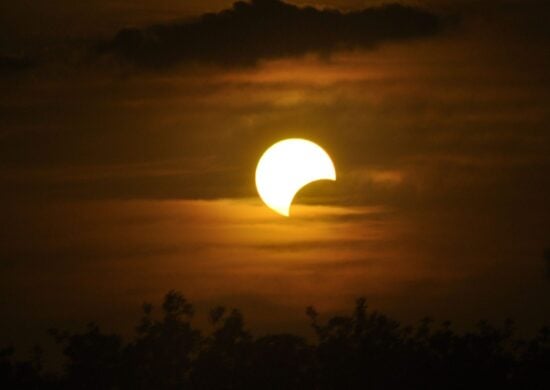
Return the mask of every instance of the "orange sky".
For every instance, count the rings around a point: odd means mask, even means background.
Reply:
[[[550,60],[543,23],[536,23],[548,8],[537,2],[508,2],[500,8],[463,6],[464,21],[437,36],[388,43],[365,49],[264,60],[247,67],[197,63],[159,70],[144,70],[109,61],[82,62],[79,42],[76,49],[56,32],[68,20],[67,36],[111,36],[126,24],[147,24],[222,8],[232,2],[98,2],[61,7],[58,13],[39,5],[24,9],[24,1],[7,5],[8,14],[17,17],[3,27],[13,40],[0,43],[0,48],[13,55],[15,47],[43,46],[42,39],[59,44],[36,69],[2,78],[4,92],[0,98],[0,164],[1,192],[0,308],[5,315],[0,330],[6,342],[24,343],[23,331],[39,337],[48,326],[72,326],[93,319],[109,327],[129,328],[144,300],[158,302],[166,290],[179,289],[205,313],[207,308],[219,303],[242,308],[253,329],[306,329],[302,310],[311,303],[327,314],[347,309],[358,295],[366,296],[370,306],[409,322],[428,314],[466,325],[485,317],[498,322],[511,315],[529,332],[550,319],[548,296],[550,284],[544,273],[543,250],[550,245],[550,188],[549,83],[547,71]],[[284,219],[269,211],[256,196],[253,178],[256,163],[267,146],[284,137],[304,137],[319,143],[333,158],[338,174],[337,182],[311,184],[298,195],[294,218]],[[323,2],[356,8],[372,2]],[[91,15],[106,15],[93,27]],[[37,24],[37,15],[53,16]]]

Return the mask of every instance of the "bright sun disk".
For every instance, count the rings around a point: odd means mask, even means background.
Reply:
[[[336,174],[333,162],[328,154],[318,145],[308,140],[295,138],[280,141],[271,146],[260,158],[256,171],[256,185],[259,195],[266,205],[278,213],[288,217],[290,212],[290,207],[295,196],[303,187],[312,182],[320,180],[336,180]]]

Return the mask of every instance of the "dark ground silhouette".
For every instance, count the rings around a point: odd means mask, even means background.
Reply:
[[[247,330],[241,313],[237,310],[227,311],[221,306],[210,311],[211,332],[205,333],[192,326],[193,307],[179,292],[171,291],[164,298],[161,318],[154,318],[152,305],[145,304],[134,338],[126,343],[120,335],[104,333],[94,323],[81,333],[55,330],[49,331],[63,349],[66,360],[64,371],[56,375],[44,373],[41,365],[42,351],[37,347],[28,361],[15,361],[13,349],[0,350],[0,388],[5,389],[306,389],[468,389],[476,388],[495,389],[550,389],[550,329],[544,327],[537,336],[528,340],[517,340],[514,336],[514,327],[511,321],[499,329],[481,321],[474,330],[463,333],[455,332],[448,321],[438,325],[428,318],[413,326],[406,326],[378,312],[368,310],[364,299],[358,299],[352,314],[348,316],[335,316],[322,323],[313,307],[308,308],[306,313],[316,334],[315,343],[293,334],[275,334],[256,338]]]

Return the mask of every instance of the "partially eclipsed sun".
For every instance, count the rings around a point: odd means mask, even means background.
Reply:
[[[336,174],[333,162],[328,154],[319,145],[304,139],[286,139],[271,146],[260,158],[256,171],[256,185],[259,195],[266,205],[276,212],[284,216],[289,216],[290,207],[295,196],[303,187],[312,182],[320,180],[336,180]]]

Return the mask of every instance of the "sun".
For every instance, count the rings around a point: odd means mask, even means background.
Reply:
[[[309,140],[294,138],[279,141],[266,150],[259,161],[256,170],[256,186],[260,197],[269,208],[282,215],[288,217],[290,213],[290,208],[295,195],[305,186],[312,182],[320,180],[336,180],[336,174],[334,165],[330,157],[324,149]]]

